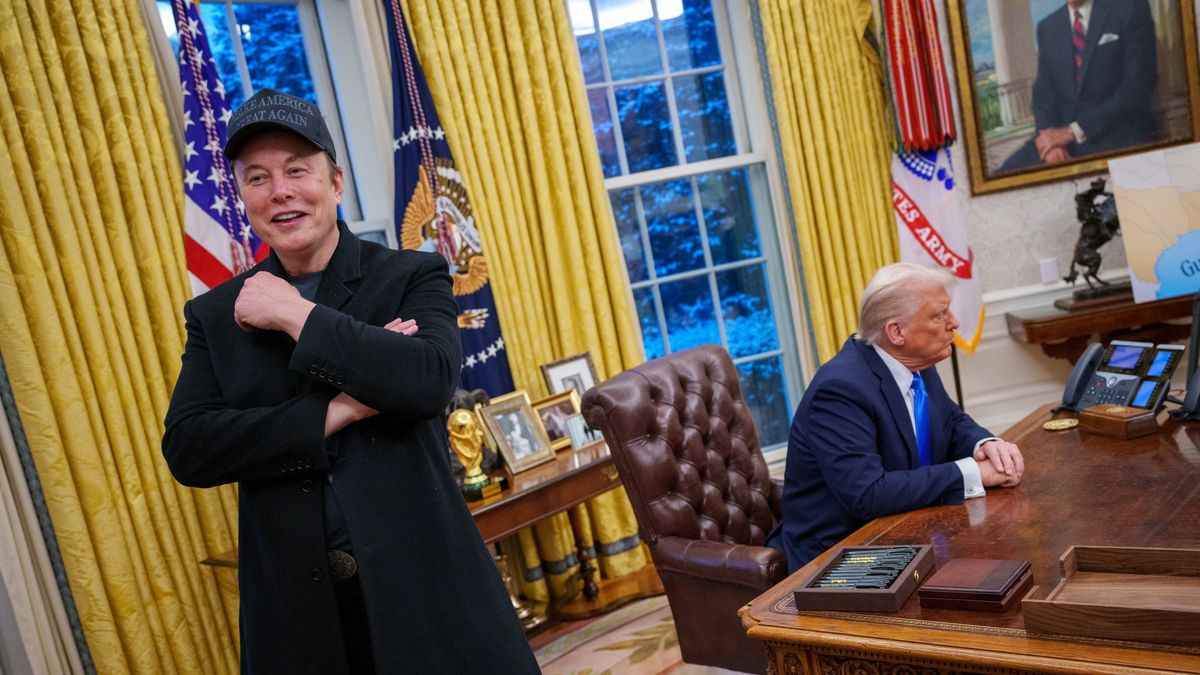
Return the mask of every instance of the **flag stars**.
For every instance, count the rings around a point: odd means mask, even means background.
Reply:
[[[439,141],[444,140],[445,136],[444,130],[439,126],[433,133],[434,138]]]
[[[184,118],[185,130],[190,126],[196,123],[192,119],[191,110],[184,110]]]
[[[222,109],[222,113],[219,119],[222,123],[228,124],[228,122],[232,115],[232,111],[226,107]]]
[[[194,149],[195,141],[190,141],[186,143],[185,150],[185,162],[190,160],[191,157],[200,154]]]
[[[214,118],[213,113],[211,109],[205,109],[201,115],[201,119],[206,127],[211,127],[214,122]]]
[[[224,200],[219,197],[215,197],[213,202],[210,208],[216,212],[223,217],[225,214],[225,212],[229,207]]]
[[[219,188],[225,179],[223,173],[215,166],[213,166],[207,180],[208,180],[214,183],[214,187]]]
[[[212,137],[206,145],[204,149],[209,151],[211,153],[220,153],[222,149],[218,139]],[[211,124],[211,120],[209,123]]]
[[[187,31],[194,37],[198,36],[199,30],[199,23],[197,19],[189,17],[188,22]]]
[[[464,367],[470,368],[476,365],[477,361],[475,355],[471,354],[472,355],[468,355],[464,362]]]
[[[194,188],[198,184],[202,182],[198,176],[200,170],[192,171],[185,171],[185,175],[184,182],[188,189]]]

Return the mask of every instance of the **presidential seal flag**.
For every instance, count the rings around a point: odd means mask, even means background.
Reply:
[[[395,224],[401,248],[437,251],[448,260],[459,310],[458,322],[463,346],[462,388],[483,388],[492,397],[514,389],[488,276],[487,265],[461,173],[456,170],[445,133],[439,121],[398,0],[382,0],[387,16],[393,78],[395,197]]]
[[[952,296],[951,308],[961,324],[954,338],[956,347],[972,354],[980,340],[985,314],[980,284],[974,270],[973,254],[968,245],[965,221],[965,203],[956,188],[949,147],[925,152],[899,152],[894,155],[892,166],[893,190],[893,203],[899,235],[901,259],[910,262],[941,265],[957,277]]]
[[[193,0],[172,0],[172,9],[179,37],[179,67],[183,97],[183,122],[185,127],[184,204],[185,248],[187,265],[194,297],[252,266],[267,255],[266,246],[255,236],[247,221],[242,203],[235,190],[230,167],[222,152],[226,137],[227,124],[231,114],[196,4]]]

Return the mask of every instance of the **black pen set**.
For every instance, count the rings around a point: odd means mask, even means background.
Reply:
[[[837,588],[884,589],[890,586],[916,555],[916,548],[909,546],[888,547],[890,548],[845,550],[839,560],[810,586],[814,588]]]

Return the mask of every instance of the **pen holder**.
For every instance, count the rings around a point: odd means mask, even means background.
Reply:
[[[894,545],[843,547],[837,549],[829,561],[794,590],[796,608],[802,610],[828,610],[896,612],[900,609],[933,567],[932,547],[928,545]]]

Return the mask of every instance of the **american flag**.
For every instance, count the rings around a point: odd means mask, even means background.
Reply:
[[[266,255],[266,248],[251,230],[233,184],[232,171],[222,152],[226,137],[226,126],[231,114],[199,14],[197,3],[192,0],[172,0],[172,7],[179,38],[179,66],[183,96],[183,109],[185,130],[184,205],[185,245],[188,270],[194,295],[198,295],[247,269]]]
[[[387,14],[393,78],[395,197],[395,225],[402,248],[438,251],[448,260],[460,313],[458,319],[463,346],[462,386],[467,389],[483,388],[493,397],[513,390],[513,383],[479,236],[461,174],[457,170],[408,31],[399,0],[382,0]]]

